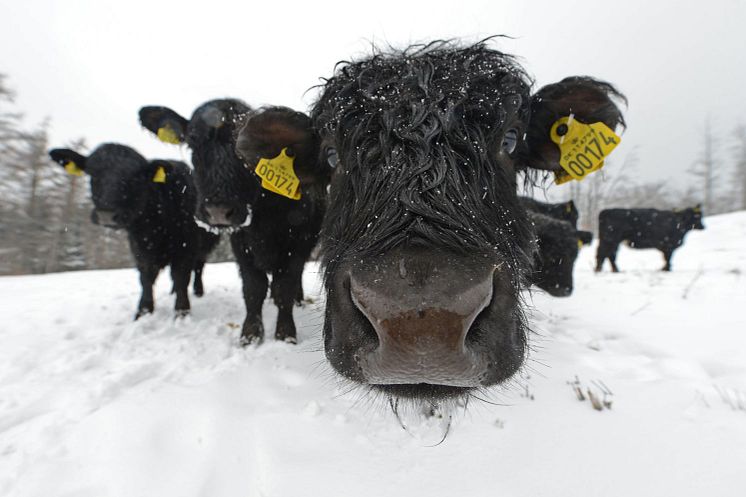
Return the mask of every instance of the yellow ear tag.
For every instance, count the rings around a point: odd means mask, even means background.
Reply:
[[[81,176],[84,174],[83,170],[78,167],[73,161],[68,161],[64,166],[65,171],[69,174],[75,176]]]
[[[165,143],[176,144],[180,144],[181,142],[176,132],[170,128],[166,126],[159,128],[157,132],[157,136],[159,140]]]
[[[583,124],[569,116],[561,118],[554,123],[550,131],[550,138],[560,148],[560,165],[564,170],[555,172],[555,183],[561,184],[574,179],[580,181],[586,178],[589,174],[602,168],[605,159],[620,142],[621,138],[602,122]],[[558,132],[561,128],[567,131],[562,136]]]
[[[165,169],[161,166],[159,166],[156,171],[152,179],[153,183],[165,183],[166,181],[166,174]]]
[[[581,249],[584,245],[583,241],[579,239],[577,241],[578,245],[578,249]]]
[[[283,148],[278,156],[270,159],[262,158],[258,163],[254,171],[262,180],[261,186],[270,191],[294,200],[301,199],[300,182],[294,171],[294,157],[289,157],[286,153],[287,148]]]

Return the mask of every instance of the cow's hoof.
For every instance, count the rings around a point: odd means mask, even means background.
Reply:
[[[258,345],[262,343],[264,334],[264,330],[261,321],[247,321],[243,324],[240,340],[240,345],[244,347],[252,345]]]
[[[193,292],[196,297],[202,297],[204,294],[204,290],[202,286],[200,285],[194,287]]]
[[[297,343],[296,332],[295,324],[292,319],[293,318],[287,319],[278,318],[275,335],[276,340],[280,341],[284,341],[287,343]]]
[[[187,309],[181,309],[175,311],[175,319],[178,319],[183,318],[189,315],[191,310]]]
[[[153,309],[144,308],[138,310],[134,318],[135,321],[144,316],[153,313]]]
[[[315,300],[311,297],[306,297],[306,298],[298,302],[297,301],[297,306],[302,307],[306,306],[307,305],[311,305],[315,303]]]
[[[263,342],[263,336],[250,335],[246,336],[242,335],[240,338],[239,343],[241,347],[247,347],[255,345],[258,346]]]

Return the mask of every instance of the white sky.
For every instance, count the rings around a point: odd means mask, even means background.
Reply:
[[[725,159],[727,140],[735,123],[746,122],[746,2],[739,0],[710,0],[705,2],[643,1],[445,1],[406,2],[402,0],[273,2],[100,0],[0,0],[0,72],[8,74],[29,124],[51,117],[53,147],[83,135],[91,146],[109,140],[131,145],[149,157],[189,159],[188,151],[159,143],[138,125],[137,110],[143,105],[167,105],[187,117],[200,102],[222,96],[238,96],[252,105],[282,104],[306,111],[315,92],[303,93],[332,72],[335,62],[364,54],[371,41],[402,47],[410,42],[454,37],[475,40],[494,34],[507,34],[516,38],[499,42],[498,48],[520,56],[540,86],[574,74],[589,74],[615,83],[629,97],[628,130],[611,160],[619,165],[634,148],[640,160],[638,168],[641,180],[670,179],[680,185],[699,152],[704,120],[709,113]]]

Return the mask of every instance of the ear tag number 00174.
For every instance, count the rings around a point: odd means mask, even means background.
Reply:
[[[560,163],[562,170],[555,172],[555,183],[561,184],[574,179],[580,181],[584,179],[591,173],[600,169],[604,164],[604,160],[620,142],[621,138],[602,122],[583,124],[570,116],[561,118],[554,123],[550,131],[550,138],[560,148]],[[564,134],[560,135],[563,130]]]
[[[283,148],[278,156],[270,159],[262,158],[258,163],[255,169],[256,174],[262,179],[261,186],[270,191],[294,200],[301,199],[300,182],[293,169],[294,158],[287,155],[287,149]]]

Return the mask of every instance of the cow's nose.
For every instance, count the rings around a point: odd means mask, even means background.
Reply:
[[[210,225],[219,226],[230,226],[232,223],[230,219],[234,212],[232,207],[222,204],[209,204],[204,206],[207,216],[207,221]]]
[[[105,226],[112,226],[116,225],[115,218],[114,220],[115,214],[113,211],[107,210],[103,210],[97,209],[96,214],[99,224]]]
[[[489,367],[483,355],[474,353],[469,347],[467,337],[478,314],[491,303],[493,292],[493,277],[491,273],[479,280],[455,281],[432,280],[430,284],[419,286],[402,279],[384,291],[374,285],[364,285],[352,275],[350,279],[351,297],[355,305],[370,322],[378,338],[378,348],[361,354],[357,361],[366,380],[372,384],[432,384],[465,387],[479,386]]]
[[[548,292],[551,295],[555,297],[566,297],[571,295],[573,290],[571,286],[570,287],[566,286],[558,286],[550,289]]]

